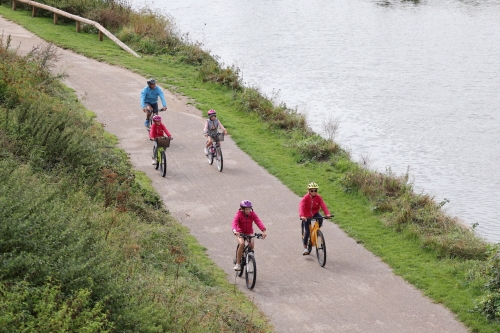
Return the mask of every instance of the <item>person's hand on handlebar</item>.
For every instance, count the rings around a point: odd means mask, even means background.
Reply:
[[[306,221],[308,219],[306,217],[302,216],[300,216],[300,218],[302,221]]]
[[[167,108],[165,105],[163,108],[162,107],[160,111],[166,111],[167,109]]]
[[[262,239],[265,239],[267,235],[267,234],[266,230],[263,230],[262,233]]]

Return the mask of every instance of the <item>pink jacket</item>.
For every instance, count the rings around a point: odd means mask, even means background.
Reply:
[[[247,217],[241,210],[238,210],[233,220],[232,225],[232,230],[236,230],[237,232],[245,234],[250,235],[254,233],[253,228],[253,223],[254,221],[261,231],[267,230],[264,225],[255,212],[252,211]]]
[[[309,218],[319,212],[320,208],[322,209],[325,215],[331,215],[328,209],[321,196],[318,194],[313,198],[308,192],[301,200],[299,206],[299,216]]]
[[[168,137],[172,137],[170,133],[163,123],[159,123],[161,124],[159,126],[154,123],[153,123],[150,129],[150,133],[149,135],[151,139],[156,139],[157,137],[161,137],[165,135],[163,133],[165,132]]]

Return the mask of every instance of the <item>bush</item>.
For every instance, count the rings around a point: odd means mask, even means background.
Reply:
[[[60,285],[55,285],[49,278],[45,284],[37,286],[31,284],[26,281],[21,281],[14,283],[0,282],[0,321],[2,325],[1,332],[71,332],[102,333],[113,331],[113,324],[108,320],[108,316],[102,303],[96,303],[91,300],[91,292],[87,289],[81,289],[68,296],[63,293]]]
[[[500,320],[500,263],[499,244],[489,247],[488,252],[488,258],[484,270],[484,274],[487,281],[484,286],[485,294],[478,299],[475,310],[483,314],[486,318],[497,321]]]
[[[295,144],[298,150],[301,157],[301,161],[326,161],[330,159],[333,155],[340,152],[340,148],[335,142],[327,140],[316,134],[313,134]]]

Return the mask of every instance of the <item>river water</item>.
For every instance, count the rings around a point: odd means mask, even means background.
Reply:
[[[182,33],[188,33],[191,39],[203,43],[205,49],[218,56],[227,65],[235,65],[241,69],[246,84],[257,87],[268,97],[277,96],[278,100],[307,114],[310,126],[321,134],[325,119],[338,120],[340,125],[336,141],[351,151],[354,160],[368,160],[372,169],[384,171],[389,168],[397,174],[402,174],[409,168],[416,190],[434,195],[436,201],[451,200],[444,207],[449,214],[457,216],[470,226],[478,222],[477,232],[489,241],[500,242],[499,204],[500,190],[500,173],[496,170],[500,162],[500,14],[500,1],[441,0],[419,1],[320,0],[316,1],[278,0],[231,1],[223,0],[157,0],[149,5],[171,15]],[[132,0],[133,5],[139,7],[144,2]]]

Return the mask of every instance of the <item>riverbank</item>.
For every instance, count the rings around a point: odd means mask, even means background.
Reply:
[[[344,174],[339,171],[339,166],[349,167],[344,160],[334,164],[326,165],[314,161],[301,161],[302,156],[290,149],[289,139],[278,130],[266,126],[261,123],[258,116],[241,111],[234,111],[238,106],[233,99],[230,91],[211,84],[200,84],[196,71],[168,58],[157,57],[152,63],[146,63],[141,72],[146,74],[161,73],[166,77],[162,81],[175,85],[177,90],[197,99],[199,109],[214,107],[222,114],[221,118],[231,131],[237,143],[261,164],[299,194],[303,192],[304,183],[313,179],[321,184],[330,184],[322,188],[322,193],[338,217],[336,221],[356,239],[392,265],[397,272],[431,294],[435,293],[434,298],[445,303],[451,303],[448,297],[442,297],[443,294],[452,295],[455,291],[445,285],[460,285],[462,276],[457,277],[453,270],[463,271],[460,267],[463,263],[449,259],[439,260],[437,252],[422,250],[421,242],[408,234],[394,232],[384,227],[380,220],[384,216],[379,212],[372,211],[369,203],[355,191],[350,194],[344,192],[345,188],[339,181]],[[89,37],[88,41],[72,47],[90,55],[99,47],[98,58],[140,69],[139,63],[134,63],[114,50],[113,45],[104,43],[100,44],[92,42]],[[31,27],[48,35],[44,36],[50,40],[51,26],[46,23],[35,27],[35,21],[30,21]],[[449,275],[442,274],[442,267],[449,267]],[[70,27],[62,27],[73,40]],[[462,291],[462,296],[471,298],[466,289]],[[247,123],[260,124],[249,128]],[[462,316],[465,311],[455,307]],[[71,42],[59,40],[62,44]],[[429,261],[436,266],[428,265]],[[79,47],[87,47],[87,51]]]

